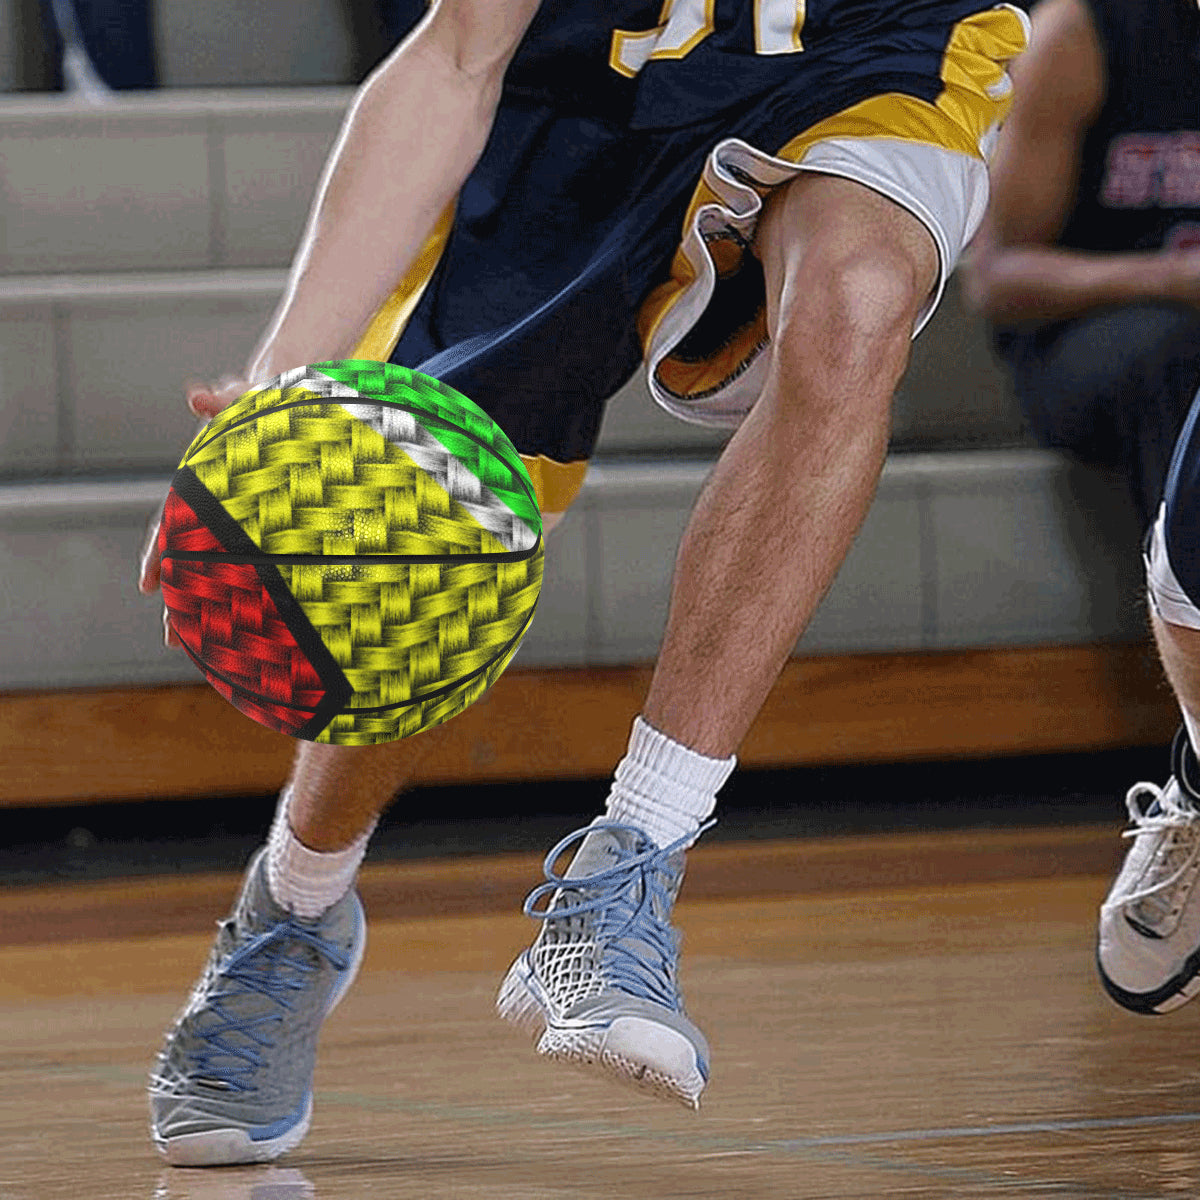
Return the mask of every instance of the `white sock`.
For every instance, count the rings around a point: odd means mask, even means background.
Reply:
[[[618,766],[606,806],[606,817],[635,826],[649,835],[660,848],[687,836],[695,838],[701,824],[715,809],[716,794],[736,766],[736,755],[725,759],[715,759],[699,754],[656,730],[639,716],[635,719],[627,753]]]
[[[300,842],[292,829],[289,816],[290,789],[285,789],[281,795],[267,845],[267,882],[270,893],[276,903],[302,920],[314,920],[339,900],[351,886],[364,857],[374,824],[347,848],[329,853],[314,851]]]

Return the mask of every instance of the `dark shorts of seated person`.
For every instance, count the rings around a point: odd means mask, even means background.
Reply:
[[[995,337],[996,350],[1009,368],[1017,396],[1031,429],[1044,445],[1067,451],[1083,462],[1114,470],[1125,477],[1144,529],[1155,519],[1173,452],[1200,382],[1200,311],[1181,305],[1148,303],[1103,309],[1085,316],[1030,329],[997,329]]]

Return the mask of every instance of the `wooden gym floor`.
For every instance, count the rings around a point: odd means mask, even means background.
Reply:
[[[686,935],[684,983],[691,1011],[714,1043],[714,1075],[700,1114],[672,1108],[542,1061],[490,1013],[496,982],[532,929],[518,905],[537,868],[536,855],[368,867],[362,886],[372,921],[364,974],[324,1030],[313,1131],[302,1147],[275,1167],[206,1171],[166,1169],[145,1136],[144,1077],[160,1035],[191,983],[237,880],[230,874],[10,889],[0,897],[0,1194],[6,1200],[345,1200],[421,1197],[583,1200],[1052,1197],[1123,1200],[1200,1195],[1200,1004],[1157,1021],[1122,1013],[1100,993],[1092,963],[1095,910],[1122,849],[1114,826],[852,837],[698,846],[678,914]]]

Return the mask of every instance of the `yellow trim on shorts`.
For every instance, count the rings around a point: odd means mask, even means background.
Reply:
[[[944,87],[935,104],[901,93],[879,93],[812,126],[775,151],[775,157],[798,164],[816,143],[833,138],[896,139],[935,145],[984,159],[983,143],[990,130],[1006,116],[1011,106],[1011,87],[1005,68],[1010,60],[1026,49],[1026,24],[1017,10],[1005,5],[971,15],[954,25],[939,70]],[[640,307],[636,328],[646,351],[664,317],[697,277],[681,246],[675,253],[669,279],[651,291]],[[720,363],[710,359],[713,369],[706,371],[703,364],[690,364],[689,394],[719,386],[721,373],[734,349],[752,349],[753,334],[744,333],[723,350]],[[702,178],[697,184],[680,232],[685,236],[700,206],[720,201]],[[669,358],[658,365],[660,377]],[[771,189],[757,188],[763,196]]]
[[[443,211],[408,272],[376,313],[350,357],[368,361],[387,362],[436,269],[448,241],[454,218],[455,204],[452,200]]]
[[[934,104],[903,93],[886,93],[871,97],[811,127],[779,150],[775,156],[797,164],[815,143],[832,138],[885,138],[930,144],[986,160],[983,142],[990,130],[1007,115],[1012,103],[1012,87],[1005,70],[1007,63],[1026,47],[1025,27],[1018,13],[1009,8],[997,8],[969,16],[955,25],[944,53],[940,74],[944,87]]]
[[[540,509],[543,514],[565,512],[576,497],[583,484],[589,464],[587,460],[579,460],[564,464],[542,455],[528,455],[520,455],[533,484]]]
[[[442,213],[409,271],[376,313],[352,354],[351,358],[382,362],[388,361],[434,272],[447,245],[455,214],[455,205],[452,201]],[[587,471],[588,460],[563,464],[540,454],[525,455],[521,457],[533,483],[539,506],[543,513],[564,513],[581,489]]]

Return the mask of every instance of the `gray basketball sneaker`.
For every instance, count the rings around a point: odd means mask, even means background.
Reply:
[[[524,912],[544,922],[536,941],[512,965],[501,987],[496,1006],[500,1017],[539,1036],[538,1052],[581,1067],[599,1068],[617,1080],[697,1109],[709,1075],[709,1049],[703,1036],[686,1016],[676,980],[680,935],[669,920],[683,878],[685,838],[661,850],[637,828],[602,819],[562,840],[545,859],[546,882],[534,889],[525,901]],[[554,873],[555,861],[576,841],[582,843],[564,876]],[[534,909],[539,900],[550,897],[546,910]]]
[[[312,1117],[312,1084],[319,1027],[353,982],[365,949],[365,917],[353,889],[315,922],[301,921],[274,903],[267,889],[265,851],[251,862],[234,910],[221,924],[204,972],[166,1037],[148,1086],[153,1142],[172,1165],[209,1166],[271,1161],[299,1144],[307,1132]]]
[[[1200,991],[1200,891],[1196,888],[1200,867],[1200,771],[1184,727],[1178,730],[1172,749],[1173,773],[1165,788],[1141,782],[1129,790],[1126,802],[1133,827],[1124,834],[1134,842],[1099,914],[1098,965],[1102,985],[1114,1001],[1132,1011],[1148,1014],[1164,1013],[1184,1004]]]

